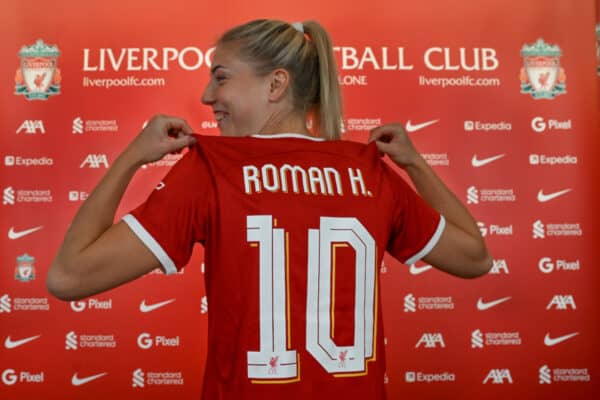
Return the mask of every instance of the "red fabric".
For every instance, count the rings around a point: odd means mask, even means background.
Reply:
[[[178,269],[187,264],[194,241],[204,241],[206,257],[206,282],[209,310],[208,353],[203,392],[205,399],[261,399],[278,395],[289,400],[324,397],[385,399],[384,379],[385,359],[379,290],[375,288],[375,329],[372,360],[365,363],[366,371],[360,376],[334,377],[306,349],[307,267],[308,230],[320,229],[321,217],[356,218],[370,234],[376,244],[375,282],[378,289],[378,267],[388,246],[392,254],[402,261],[419,252],[431,238],[441,218],[405,182],[383,163],[375,146],[342,141],[320,142],[297,138],[256,138],[198,137],[198,143],[170,172],[163,181],[165,186],[154,192],[146,202],[132,213],[175,263]],[[248,378],[248,352],[259,351],[260,336],[259,283],[259,247],[247,242],[248,215],[272,215],[273,229],[283,229],[288,235],[289,264],[286,287],[289,332],[286,349],[297,351],[299,377],[296,382],[269,384],[252,383],[258,380]],[[334,308],[332,340],[339,346],[352,346],[354,334],[355,253],[349,246],[336,249]],[[331,194],[317,182],[304,193],[304,185],[298,184],[298,193],[293,193],[291,180],[287,180],[288,192],[268,190],[275,178],[262,180],[264,166],[269,165],[265,171],[278,171],[285,164],[319,172],[331,167],[339,173],[339,185],[331,178]],[[361,172],[365,190],[357,183],[353,193],[348,167]],[[253,168],[261,173],[261,179],[244,181],[243,167]]]

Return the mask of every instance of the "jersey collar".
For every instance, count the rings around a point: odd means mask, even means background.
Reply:
[[[279,134],[271,134],[267,135],[255,134],[251,135],[251,137],[265,139],[289,138],[294,138],[310,140],[315,141],[324,141],[324,139],[322,138],[311,137],[309,136],[297,133],[281,133]]]

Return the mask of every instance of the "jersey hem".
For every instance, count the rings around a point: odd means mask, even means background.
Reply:
[[[176,273],[177,271],[175,264],[169,256],[156,240],[152,236],[132,214],[127,214],[122,219],[159,261],[163,267],[166,275],[170,275]]]
[[[424,247],[417,253],[404,262],[407,266],[415,263],[427,255],[433,248],[438,242],[445,227],[445,218],[440,214],[440,219],[437,227],[434,233],[430,239]]]

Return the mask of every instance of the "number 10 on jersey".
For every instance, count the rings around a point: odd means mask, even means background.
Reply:
[[[319,229],[308,229],[308,247],[306,319],[306,349],[327,372],[333,374],[355,373],[365,371],[366,361],[374,357],[376,270],[376,245],[372,236],[357,218],[321,217]],[[288,325],[286,309],[287,302],[285,233],[283,228],[273,228],[273,217],[269,215],[247,216],[247,241],[259,244],[260,338],[260,350],[248,352],[248,377],[252,379],[293,379],[298,377],[298,358],[295,348],[287,349],[286,342]],[[352,346],[337,346],[330,334],[332,310],[331,288],[332,282],[332,248],[333,243],[346,243],[355,250],[354,339]]]

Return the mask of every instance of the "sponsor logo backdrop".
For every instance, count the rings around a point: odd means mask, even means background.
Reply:
[[[570,3],[560,0],[457,2],[319,2],[310,0],[288,5],[273,1],[171,2],[125,1],[44,3],[11,0],[3,6],[1,18],[0,113],[0,263],[0,398],[158,398],[173,394],[180,398],[198,398],[203,379],[208,305],[203,286],[203,250],[198,246],[189,265],[180,273],[167,278],[159,270],[115,290],[77,302],[65,303],[50,297],[45,288],[45,275],[72,217],[117,156],[155,112],[183,116],[199,134],[218,134],[210,110],[200,104],[201,92],[207,81],[214,39],[229,26],[263,16],[291,21],[317,19],[332,33],[345,101],[345,137],[364,142],[371,127],[400,120],[425,158],[474,214],[495,258],[491,273],[477,281],[453,278],[421,263],[407,267],[388,257],[380,269],[385,312],[388,393],[390,398],[422,398],[501,399],[514,394],[519,398],[586,399],[599,392],[600,340],[598,221],[598,125],[600,66],[600,2],[586,0]],[[142,201],[180,157],[172,156],[139,169],[118,212],[118,218]]]

